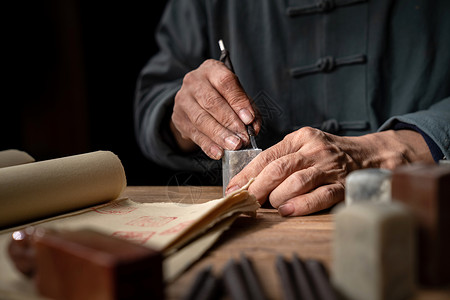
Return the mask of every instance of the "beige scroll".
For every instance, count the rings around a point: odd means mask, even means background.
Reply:
[[[3,228],[69,211],[78,209],[116,199],[123,191],[126,186],[126,179],[124,169],[118,157],[110,151],[99,151],[90,153],[8,167],[0,168],[0,228]]]
[[[6,150],[0,151],[0,168],[29,163],[34,161],[36,160],[27,153],[26,152],[14,149],[9,149],[11,150]]]

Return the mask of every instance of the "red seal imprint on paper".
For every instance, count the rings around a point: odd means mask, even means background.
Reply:
[[[122,202],[114,202],[110,204],[100,208],[94,209],[97,213],[104,214],[118,215],[122,215],[127,214],[137,209],[138,208],[128,206],[126,205]]]
[[[174,234],[179,232],[185,228],[189,225],[193,223],[194,221],[190,220],[192,221],[188,221],[180,223],[160,233],[160,235]]]
[[[112,234],[113,238],[114,237],[122,238],[123,239],[140,244],[143,244],[149,240],[156,232],[150,231],[139,232],[125,231],[117,231]]]
[[[131,221],[125,224],[127,225],[145,227],[161,227],[174,220],[178,218],[176,217],[156,216],[143,216]]]

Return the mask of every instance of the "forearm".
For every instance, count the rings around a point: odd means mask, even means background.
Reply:
[[[433,163],[434,161],[430,151],[424,139],[420,133],[412,130],[389,130],[375,133],[359,137],[350,137],[357,143],[363,145],[363,148],[358,147],[353,149],[349,149],[349,151],[356,161],[360,161],[360,168],[379,168],[394,169],[400,165],[415,162]]]

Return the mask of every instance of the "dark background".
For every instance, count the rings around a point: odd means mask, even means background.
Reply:
[[[3,8],[6,19],[3,31],[3,66],[1,124],[0,150],[16,148],[25,151],[38,160],[54,158],[99,150],[110,150],[117,154],[124,165],[129,185],[166,185],[174,173],[148,161],[141,153],[136,143],[133,125],[133,102],[136,79],[142,67],[157,50],[154,34],[166,1],[121,1],[50,0],[46,1],[20,1]]]

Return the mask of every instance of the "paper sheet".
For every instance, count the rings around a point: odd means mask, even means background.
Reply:
[[[245,212],[254,214],[259,205],[255,198],[247,193],[246,186],[226,197],[199,204],[161,203],[138,203],[128,199],[121,199],[105,204],[30,224],[49,228],[74,230],[84,228],[88,228],[114,236],[122,238],[163,251],[167,257],[164,263],[165,280],[172,280],[203,254],[217,240],[221,233],[229,227],[239,213]],[[7,256],[7,247],[12,232],[21,227],[0,231],[0,270],[0,291],[11,291],[11,287],[17,287],[22,286],[22,290],[30,288],[29,284],[24,283],[24,278],[15,269]],[[187,244],[179,251],[175,250]],[[188,242],[198,236],[192,243]]]
[[[236,213],[234,216],[229,217],[217,224],[208,231],[200,236],[199,237],[165,259],[163,263],[163,269],[164,281],[169,282],[175,279],[186,269],[193,263],[199,259],[205,252],[208,249],[218,240],[221,234],[229,228],[238,216]]]
[[[205,231],[223,219],[237,212],[254,212],[258,207],[257,203],[247,203],[243,205],[236,205],[214,217],[207,223],[203,222],[204,217],[209,217],[212,211],[231,198],[222,198],[199,204],[157,203],[140,203],[127,199],[118,200],[78,212],[60,216],[49,220],[32,224],[46,228],[72,230],[87,228],[110,235],[138,243],[166,253],[170,253],[190,239]],[[7,231],[0,231],[1,234]],[[180,243],[173,243],[180,240]]]

